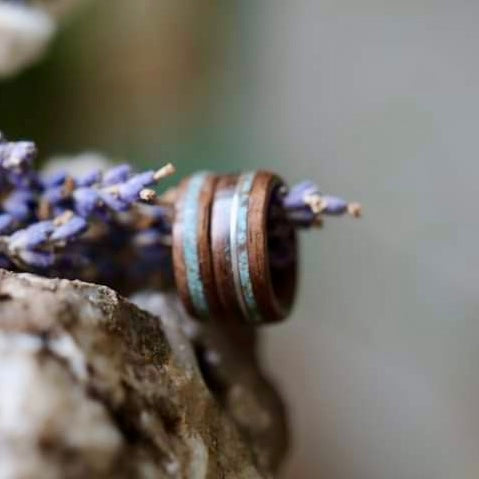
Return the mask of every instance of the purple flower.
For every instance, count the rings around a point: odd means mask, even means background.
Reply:
[[[2,213],[4,214],[0,214],[0,234],[2,234],[9,230],[12,226],[14,222],[13,218],[10,214],[6,213]]]
[[[49,204],[54,205],[58,204],[64,200],[66,196],[64,186],[63,184],[55,186],[54,186],[46,190],[43,194],[43,199],[47,201],[48,201]]]
[[[341,215],[347,212],[348,208],[348,203],[344,200],[340,198],[333,196],[323,196],[322,199],[324,205],[323,208],[323,213],[331,215]]]
[[[43,221],[34,224],[22,230],[17,231],[10,237],[9,244],[9,249],[13,251],[28,249],[34,249],[46,243],[50,235],[55,229],[52,221]]]
[[[128,210],[130,206],[128,203],[119,198],[114,194],[103,191],[100,190],[98,193],[101,199],[105,204],[109,208],[116,212],[124,212]]]
[[[288,217],[290,221],[294,223],[297,227],[306,228],[313,226],[317,220],[317,215],[310,210],[312,209],[306,208],[301,209],[293,210],[288,212]]]
[[[54,253],[45,251],[23,250],[18,253],[18,258],[24,263],[31,268],[36,269],[44,270],[54,265],[57,258]]]
[[[41,181],[42,186],[46,189],[54,187],[63,185],[68,175],[65,171],[58,171],[46,176],[42,176]]]
[[[82,217],[87,218],[99,207],[101,200],[99,193],[95,190],[91,188],[86,187],[82,187],[75,190],[73,194],[74,208],[77,214]]]
[[[128,179],[131,173],[131,167],[126,164],[121,164],[110,169],[105,172],[103,176],[103,180],[102,184],[105,186],[108,186],[124,182]]]
[[[96,169],[80,176],[72,176],[61,170],[49,175],[38,175],[33,169],[33,160],[36,154],[35,144],[28,142],[7,142],[0,137],[0,187],[3,191],[0,207],[0,266],[58,274],[70,277],[82,277],[83,268],[88,268],[89,276],[93,272],[101,278],[114,277],[123,269],[121,255],[134,258],[139,268],[137,272],[148,266],[154,269],[162,267],[154,258],[169,256],[168,242],[171,231],[172,212],[163,206],[147,204],[156,198],[156,193],[147,187],[155,185],[164,177],[174,172],[170,164],[158,170],[133,175],[130,165],[120,165],[108,170],[104,175]],[[91,235],[82,236],[93,225]],[[125,274],[133,276],[132,268],[128,268]]]
[[[126,202],[131,203],[136,201],[140,199],[140,194],[143,189],[154,184],[155,184],[154,173],[153,171],[149,171],[144,173],[139,174],[132,177],[126,182],[119,186],[118,190],[120,198]]]
[[[348,213],[354,216],[359,216],[361,210],[359,205],[355,203],[349,203],[338,197],[322,194],[317,186],[312,181],[305,181],[296,185],[285,195],[281,199],[283,207],[287,216],[297,227],[306,228],[316,225],[322,225],[322,215],[334,215],[339,216]]]
[[[283,200],[283,204],[286,209],[300,209],[304,208],[305,204],[305,198],[309,196],[317,195],[321,195],[319,187],[312,181],[307,180],[293,186],[288,193],[284,196]]]
[[[2,203],[2,208],[5,212],[10,214],[14,219],[21,222],[26,221],[30,217],[31,213],[31,205],[34,204],[35,200],[34,194],[30,191],[26,190],[13,190]]]
[[[50,237],[50,240],[54,242],[57,241],[71,241],[75,239],[84,233],[88,229],[88,225],[87,221],[79,216],[74,216],[66,222],[55,228]]]
[[[76,185],[79,187],[88,187],[101,182],[102,176],[101,172],[99,169],[95,169],[78,178],[76,178]]]

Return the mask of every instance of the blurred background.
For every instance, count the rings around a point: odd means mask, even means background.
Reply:
[[[289,406],[294,444],[283,470],[283,478],[378,479],[477,479],[479,475],[479,343],[478,292],[479,275],[477,210],[479,97],[479,3],[469,0],[300,0],[285,2],[276,0],[215,2],[204,0],[107,0],[85,3],[62,28],[43,62],[12,79],[0,82],[1,129],[11,138],[35,138],[44,155],[96,150],[144,166],[173,161],[182,175],[204,167],[223,171],[247,168],[272,168],[292,182],[311,176],[326,190],[364,203],[366,215],[361,221],[328,221],[325,229],[303,237],[302,285],[294,316],[283,325],[264,329],[266,366],[283,391]]]

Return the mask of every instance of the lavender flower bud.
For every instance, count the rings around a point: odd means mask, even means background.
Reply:
[[[46,190],[43,194],[43,199],[47,201],[50,205],[55,205],[61,202],[65,199],[66,196],[64,186],[63,184],[58,186],[54,186]]]
[[[50,237],[50,241],[70,241],[75,239],[79,236],[83,234],[88,228],[88,224],[85,219],[78,216],[74,216],[63,224],[55,228],[53,232]]]
[[[102,175],[100,170],[99,169],[95,169],[90,172],[84,175],[79,178],[76,178],[76,186],[79,187],[88,187],[101,182],[102,178]]]
[[[31,213],[31,204],[34,203],[34,196],[32,192],[27,190],[17,190],[11,192],[6,199],[2,202],[2,209],[6,212],[10,214],[14,219],[20,222],[26,221],[30,217]]]
[[[142,190],[146,187],[151,185],[155,183],[154,175],[154,171],[149,171],[144,173],[138,174],[130,178],[127,182],[120,185],[118,190],[120,198],[128,203],[132,203],[140,199],[140,194]]]
[[[124,201],[113,194],[100,190],[98,193],[101,199],[105,204],[107,206],[111,209],[116,212],[123,212],[129,210],[129,204]]]
[[[119,196],[123,201],[129,204],[134,202],[139,199],[140,193],[143,188],[141,183],[137,182],[132,182],[128,181],[128,182],[121,185],[118,190]]]
[[[11,250],[28,249],[34,249],[43,245],[48,241],[49,236],[54,230],[54,224],[50,221],[42,221],[32,225],[23,230],[18,231],[11,237],[9,246]]]
[[[322,213],[330,215],[341,215],[347,212],[348,208],[348,203],[344,200],[340,198],[333,196],[323,196],[322,198],[323,204],[323,208]]]
[[[101,201],[100,194],[95,190],[87,187],[83,187],[75,190],[73,194],[74,208],[77,214],[82,217],[86,218],[90,216],[98,207]]]
[[[109,186],[120,183],[125,182],[129,177],[131,173],[131,168],[128,164],[123,164],[114,167],[106,171],[103,176],[103,180],[102,184],[105,186]]]
[[[55,254],[51,252],[42,251],[26,250],[21,250],[18,254],[19,259],[31,268],[38,269],[46,269],[54,265],[56,260]]]
[[[302,208],[304,209],[299,209],[288,211],[287,214],[288,219],[298,227],[303,228],[308,228],[316,224],[317,220],[317,215],[310,210],[312,209],[306,208]]]
[[[309,196],[316,195],[321,195],[319,188],[314,182],[307,180],[293,186],[283,199],[283,206],[287,209],[299,209],[304,208],[305,204],[305,198]]]
[[[51,174],[47,176],[43,176],[41,179],[41,183],[43,187],[43,188],[48,189],[54,187],[63,185],[68,175],[65,171],[59,171]]]
[[[0,234],[2,234],[8,231],[12,226],[14,222],[13,218],[10,214],[6,213],[2,213],[4,214],[0,214]]]
[[[315,225],[317,226],[322,224],[322,215],[334,215],[338,216],[347,213],[356,217],[360,216],[361,212],[360,205],[355,203],[349,203],[342,199],[334,196],[326,195],[322,195],[318,187],[313,183],[309,181],[305,181],[293,187],[281,200],[287,216],[296,226],[306,228]]]
[[[48,236],[54,229],[53,223],[50,221],[41,221],[43,222],[36,223],[24,229],[17,231],[9,238],[8,247],[10,251],[15,251],[27,249],[33,249],[42,245],[48,240]]]

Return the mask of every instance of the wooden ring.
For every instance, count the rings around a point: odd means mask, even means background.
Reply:
[[[274,204],[278,197],[279,189],[285,184],[279,177],[269,172],[259,171],[240,176],[238,189],[240,197],[241,208],[238,215],[238,225],[236,241],[243,255],[239,260],[241,287],[247,305],[249,314],[245,317],[251,321],[264,323],[282,320],[288,315],[293,305],[296,288],[297,266],[297,242],[295,229],[287,220],[283,210],[279,206]],[[281,230],[280,242],[287,256],[286,261],[277,263],[276,258],[276,246],[272,243],[273,227]],[[276,214],[275,219],[270,218],[272,213]],[[245,236],[247,240],[246,249],[244,245]],[[231,231],[232,240],[235,231]]]
[[[206,173],[197,174],[181,183],[173,234],[173,258],[176,280],[179,293],[187,309],[193,316],[200,317],[223,315],[240,317],[253,325],[280,320],[288,315],[294,300],[296,284],[297,254],[296,232],[292,224],[288,221],[279,201],[279,190],[284,184],[280,178],[269,172],[260,171],[215,177]]]
[[[179,199],[176,206],[175,219],[173,227],[173,260],[175,279],[180,297],[189,313],[198,318],[206,318],[214,312],[217,301],[214,290],[211,286],[213,279],[210,244],[209,239],[211,204],[213,196],[216,177],[208,172],[200,172],[185,180],[179,185]]]

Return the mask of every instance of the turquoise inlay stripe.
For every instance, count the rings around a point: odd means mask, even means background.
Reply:
[[[241,292],[251,320],[256,321],[260,319],[250,274],[248,248],[248,223],[249,201],[254,179],[256,175],[255,172],[249,172],[242,175],[239,181],[237,193],[238,195],[238,206],[236,222],[236,233],[237,263]]]
[[[200,316],[208,316],[208,306],[201,277],[200,266],[198,254],[198,230],[199,200],[202,188],[209,175],[206,171],[193,175],[188,183],[186,191],[184,196],[182,225],[183,235],[183,248],[187,280],[189,290],[193,306]]]

